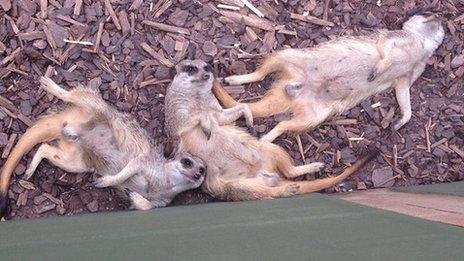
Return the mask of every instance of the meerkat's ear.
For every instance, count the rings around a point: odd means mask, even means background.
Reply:
[[[176,73],[179,73],[183,71],[182,68],[185,66],[189,65],[193,65],[193,61],[191,60],[184,60],[180,61],[175,67],[176,71]]]
[[[176,147],[173,142],[174,141],[168,141],[165,144],[164,148],[163,146],[163,153],[165,157],[165,158],[172,159],[175,155]]]
[[[173,67],[170,67],[169,69],[169,73],[171,80],[177,73],[177,65]]]
[[[174,67],[175,69],[175,74],[180,73],[181,71],[182,65],[183,67],[186,63],[186,61],[184,60],[182,61],[181,61]]]

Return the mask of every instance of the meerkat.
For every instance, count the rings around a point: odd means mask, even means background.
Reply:
[[[293,114],[291,119],[280,122],[269,132],[262,137],[262,141],[272,141],[286,131],[297,133],[315,127],[332,115],[341,113],[353,107],[368,97],[391,87],[395,89],[397,99],[402,116],[393,126],[393,130],[398,130],[411,119],[410,88],[413,82],[421,75],[424,70],[428,59],[443,41],[444,31],[440,22],[433,16],[427,18],[417,15],[412,17],[403,24],[402,30],[377,32],[367,36],[347,37],[336,39],[309,49],[286,49],[269,55],[255,72],[249,74],[230,76],[223,79],[224,83],[231,85],[239,85],[263,80],[265,76],[271,73],[275,73],[277,78],[270,90],[260,101],[248,104],[254,117],[266,117],[291,110]],[[217,97],[226,108],[241,104],[233,99],[219,84],[215,84],[214,92]]]
[[[2,169],[0,179],[0,193],[2,216],[6,208],[8,185],[12,174],[20,159],[36,145],[42,143],[35,154],[26,171],[24,178],[29,179],[33,174],[41,161],[46,158],[51,164],[71,173],[94,172],[102,176],[93,183],[97,187],[104,187],[113,186],[125,192],[132,203],[131,207],[140,210],[146,210],[156,207],[166,206],[180,192],[199,187],[203,181],[206,173],[206,166],[203,160],[187,153],[178,153],[174,159],[168,160],[163,156],[162,147],[151,140],[147,134],[136,121],[126,114],[120,112],[106,103],[96,90],[80,87],[68,91],[59,86],[49,78],[41,77],[41,88],[71,105],[67,109],[44,117],[39,120],[30,128],[24,134],[13,149]],[[57,141],[57,146],[48,145],[47,141]]]
[[[204,159],[207,166],[207,173],[202,189],[214,197],[223,200],[239,201],[286,197],[298,194],[304,194],[318,191],[335,185],[354,173],[375,156],[374,152],[359,161],[337,176],[311,181],[293,181],[289,179],[318,171],[324,166],[318,162],[300,166],[294,166],[292,159],[282,148],[269,142],[258,140],[243,129],[233,125],[234,121],[245,114],[248,108],[241,105],[227,109],[223,109],[212,92],[213,76],[210,66],[199,60],[186,60],[179,63],[176,67],[177,73],[167,90],[165,98],[165,128],[169,139],[174,140],[178,146],[177,151],[186,152]]]

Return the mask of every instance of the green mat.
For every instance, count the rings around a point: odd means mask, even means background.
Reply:
[[[0,250],[1,260],[286,260],[464,260],[464,228],[414,218],[403,215],[345,202],[322,195],[315,194],[310,196],[254,202],[216,203],[189,206],[171,207],[144,212],[136,211],[118,212],[0,223]]]
[[[464,181],[460,182],[444,183],[425,185],[416,186],[402,187],[398,187],[392,188],[392,190],[401,192],[414,193],[423,193],[438,194],[458,196],[464,196]]]

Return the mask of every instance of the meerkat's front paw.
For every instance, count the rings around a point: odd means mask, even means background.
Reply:
[[[115,186],[117,182],[112,178],[114,177],[109,176],[105,176],[103,177],[97,178],[96,180],[91,183],[91,185],[95,187],[102,188],[111,186]]]
[[[300,187],[297,183],[293,183],[285,187],[284,194],[285,197],[287,197],[295,195],[299,192]]]
[[[200,128],[207,138],[207,140],[209,140],[211,136],[212,129],[211,122],[209,119],[205,118],[206,119],[200,119],[199,122]]]
[[[248,105],[247,104],[243,104],[240,106],[243,106],[243,115],[246,121],[246,125],[251,128],[252,126],[253,128],[253,122],[254,122],[252,113]]]

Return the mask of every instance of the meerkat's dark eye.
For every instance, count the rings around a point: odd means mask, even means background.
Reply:
[[[208,64],[208,66],[207,64],[204,68],[204,71],[208,72],[212,72],[213,70],[212,66]]]
[[[200,167],[199,170],[200,174],[203,175],[205,174],[206,170],[204,167]]]
[[[193,162],[190,159],[186,158],[182,158],[181,160],[181,164],[186,168],[191,168],[193,166]]]
[[[194,66],[190,65],[185,65],[187,66],[183,66],[182,69],[183,72],[186,72],[191,75],[196,73],[198,72],[198,68]]]

